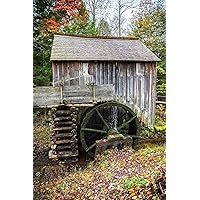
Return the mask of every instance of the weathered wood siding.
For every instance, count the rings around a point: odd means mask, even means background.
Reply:
[[[57,86],[59,85],[59,81],[63,79],[64,76],[65,81],[65,85],[69,86],[80,85],[84,85],[92,82],[92,76],[88,74],[88,63],[74,62],[53,62],[52,68],[53,72],[53,86]]]
[[[114,90],[114,86],[110,84],[108,85],[103,85],[95,86],[95,99],[94,99],[92,87],[90,86],[83,85],[79,86],[65,86],[63,90],[63,97],[65,101],[69,104],[82,104],[87,105],[85,104],[90,104],[94,105],[97,102],[105,101],[109,101],[113,100],[115,95]],[[34,97],[33,95],[34,100],[33,103],[34,107],[49,107],[56,106],[61,103],[61,91],[59,87],[45,86],[43,87],[37,87],[33,89]],[[104,97],[103,99],[101,98]]]
[[[139,118],[145,124],[150,127],[152,127],[154,122],[155,107],[156,91],[156,69],[155,62],[146,62],[142,63],[132,62],[53,62],[53,85],[57,86],[60,80],[64,77],[65,79],[65,85],[69,86],[76,85],[83,85],[94,82],[96,85],[113,84],[115,89],[115,99],[131,107],[137,114]]]

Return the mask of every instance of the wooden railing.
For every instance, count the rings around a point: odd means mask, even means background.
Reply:
[[[166,96],[157,96],[156,103],[157,104],[166,104]]]

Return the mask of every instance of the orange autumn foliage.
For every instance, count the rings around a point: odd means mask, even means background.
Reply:
[[[76,16],[77,15],[79,10],[82,6],[82,1],[80,0],[57,0],[55,6],[53,8],[54,11],[66,12],[69,17],[74,16]]]
[[[45,26],[47,30],[47,31],[52,32],[59,32],[59,30],[61,26],[61,24],[57,22],[56,21],[55,19],[51,18],[49,20],[48,18],[45,22]]]
[[[43,20],[43,25],[42,30],[43,34],[47,35],[50,33],[56,33],[60,32],[61,27],[67,26],[70,25],[74,18],[77,21],[84,23],[88,20],[88,14],[86,10],[82,1],[83,0],[57,0],[54,7],[52,8],[54,12],[56,15],[54,16],[59,16],[59,18],[54,17],[46,19]]]

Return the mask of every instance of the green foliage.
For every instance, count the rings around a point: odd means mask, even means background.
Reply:
[[[124,188],[129,190],[130,189],[134,187],[139,187],[137,186],[145,187],[147,183],[147,181],[143,178],[139,178],[135,176],[132,176],[132,177],[124,179]]]
[[[100,164],[101,168],[104,169],[108,168],[109,166],[108,162],[105,160],[103,160]]]
[[[144,138],[150,138],[154,137],[154,129],[150,129],[147,127],[142,126],[141,129],[140,136]]]
[[[33,122],[37,122],[36,121],[38,118],[40,114],[40,111],[34,111],[33,114]]]
[[[53,15],[52,7],[54,6],[55,2],[55,0],[43,1],[38,0],[34,0],[33,3],[33,82],[34,84],[39,86],[43,85],[47,85],[48,87],[52,81],[51,68],[50,57],[50,53],[52,42],[53,35],[44,35],[42,32],[42,28],[44,25],[44,19],[52,17]]]
[[[138,38],[150,49],[162,60],[157,66],[157,94],[160,95],[165,96],[166,92],[166,86],[165,88],[166,78],[166,20],[165,1],[157,1],[145,0],[141,0],[137,11],[134,13],[134,17],[132,22],[133,28],[129,35]]]
[[[47,86],[51,85],[52,81],[52,74],[51,65],[50,61],[48,63],[47,58],[44,62],[46,61],[47,62],[46,65],[41,65],[33,66],[33,83],[38,86]],[[50,54],[49,53],[48,59],[50,60]]]
[[[155,120],[154,127],[151,129],[150,129],[146,127],[142,126],[140,135],[145,138],[151,138],[164,137],[166,133],[166,106],[162,104],[159,104],[157,105],[156,106]]]
[[[165,58],[163,55],[163,60],[157,64],[157,95],[160,96],[166,96],[166,63]]]
[[[111,174],[113,173],[109,172],[106,174],[107,179],[110,180],[111,180],[113,175]]]
[[[85,24],[78,22],[80,21],[75,21],[74,23],[69,26],[64,27],[63,32],[63,33],[68,34],[75,35],[79,34],[77,35],[88,35],[92,36],[93,35],[97,35],[97,30],[96,32],[95,26],[93,22],[89,21],[87,23],[83,23]]]
[[[166,94],[166,84],[163,80],[163,83],[161,80],[157,80],[157,95],[160,96],[165,96]]]
[[[41,175],[41,172],[39,171],[35,173],[35,176],[38,177]]]
[[[60,190],[64,190],[65,189],[67,185],[65,181],[61,182],[58,186],[58,187]]]
[[[156,133],[161,133],[161,134],[166,132],[166,107],[162,104],[160,104],[156,106],[156,110],[155,121],[154,129]]]
[[[143,42],[144,42],[146,46],[152,50],[156,55],[162,59],[164,59],[166,54],[165,52],[166,48],[165,43],[165,34],[166,30],[165,23],[166,18],[165,17],[165,10],[155,9],[156,10],[152,10],[152,12],[144,16],[143,16],[135,21],[133,21],[133,24],[134,28],[131,35],[132,35],[137,38],[138,38]]]
[[[111,34],[111,30],[107,21],[103,19],[102,18],[98,25],[97,29],[98,33],[98,35],[103,36],[110,36]]]

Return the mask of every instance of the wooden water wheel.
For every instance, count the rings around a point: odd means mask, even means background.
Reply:
[[[82,144],[82,146],[89,155],[93,157],[95,156],[96,141],[104,138],[108,138],[109,135],[115,135],[119,134],[124,136],[129,135],[133,138],[133,145],[134,145],[138,135],[139,130],[139,126],[138,120],[136,115],[132,110],[131,108],[127,107],[127,106],[117,102],[106,102],[98,105],[94,107],[86,113],[82,121],[80,129],[80,140]]]

